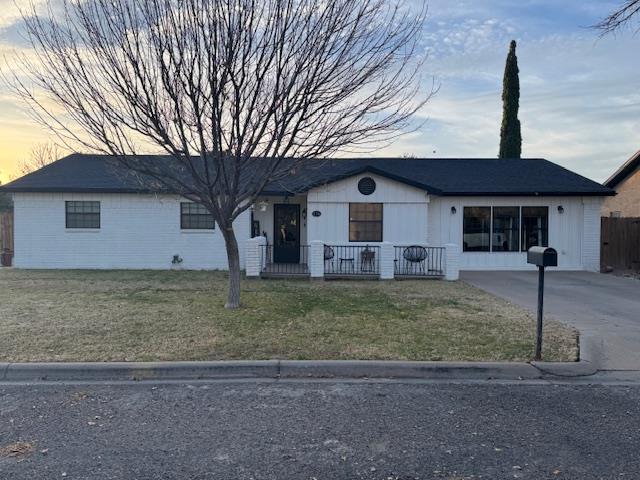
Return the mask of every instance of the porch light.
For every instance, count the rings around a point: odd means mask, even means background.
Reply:
[[[455,206],[452,206],[451,209],[451,214],[456,214],[457,212],[457,210]]]
[[[560,204],[557,208],[557,210],[559,214],[563,214],[564,212],[564,207],[561,205]]]
[[[267,211],[268,203],[267,201],[260,201],[262,202],[258,202],[258,208],[260,212],[265,212]]]

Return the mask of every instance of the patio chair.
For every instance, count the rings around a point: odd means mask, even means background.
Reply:
[[[327,270],[327,263],[328,261],[330,265],[331,264],[331,260],[333,260],[335,255],[334,249],[328,245],[324,245],[324,254],[325,270]]]
[[[411,266],[412,273],[420,272],[424,275],[426,274],[425,263],[428,258],[428,254],[427,249],[421,246],[414,246],[416,245],[407,247],[403,251],[403,257],[406,262]]]
[[[361,271],[366,272],[375,272],[375,251],[371,250],[367,246],[361,253]]]

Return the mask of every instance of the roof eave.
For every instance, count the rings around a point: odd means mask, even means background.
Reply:
[[[629,174],[635,171],[638,166],[640,166],[640,150],[639,150],[618,168],[614,174],[609,177],[603,184],[605,186],[609,188],[614,188],[622,181],[627,178]]]
[[[440,194],[443,196],[501,196],[505,197],[522,196],[532,196],[536,197],[551,196],[564,196],[568,197],[585,196],[612,196],[617,195],[615,191],[611,190],[609,191],[602,191],[598,192],[594,191],[580,192],[569,192],[563,191],[553,192],[534,192],[530,191],[514,192],[470,192],[466,191],[460,192],[447,192]]]
[[[128,194],[169,194],[172,192],[159,190],[128,188],[98,188],[64,187],[11,187],[9,185],[0,187],[0,192],[15,193],[61,193],[106,194]]]
[[[263,190],[260,195],[269,196],[267,195],[277,196],[281,195],[286,196],[290,196],[305,193],[315,188],[333,183],[358,175],[365,173],[370,173],[414,187],[425,191],[430,194],[441,195],[443,192],[435,187],[411,180],[401,176],[393,174],[369,165],[353,169],[330,177],[319,181],[309,183],[296,192],[281,190]]]

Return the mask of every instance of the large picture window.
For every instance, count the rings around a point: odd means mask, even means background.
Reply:
[[[521,228],[522,236],[522,251],[526,251],[533,246],[548,246],[548,207],[522,207],[522,224]]]
[[[349,242],[382,242],[383,238],[383,203],[350,203],[349,208]]]
[[[526,252],[531,246],[548,246],[548,221],[549,211],[548,207],[522,207],[516,206],[510,207],[497,206],[493,207],[464,207],[463,230],[463,252]]]
[[[215,223],[212,215],[203,205],[187,202],[181,202],[181,215],[180,219],[181,223],[181,229],[213,230]]]
[[[96,229],[100,228],[100,201],[66,201],[65,205],[66,221],[65,219],[66,228],[71,229],[77,228]]]
[[[463,251],[486,252],[490,251],[491,207],[464,207],[463,230]]]
[[[520,207],[493,207],[493,224],[492,251],[497,252],[516,252],[520,250],[519,241]]]

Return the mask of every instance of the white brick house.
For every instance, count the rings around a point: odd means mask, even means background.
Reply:
[[[267,186],[252,208],[236,219],[235,232],[240,244],[241,262],[249,274],[352,275],[367,275],[385,279],[404,274],[423,276],[456,276],[457,268],[471,270],[526,269],[526,248],[540,244],[556,248],[561,270],[598,270],[600,246],[599,212],[603,199],[614,193],[609,189],[545,160],[447,159],[354,159],[309,162],[285,179]],[[15,267],[24,268],[166,269],[176,265],[188,269],[227,269],[224,240],[205,210],[175,195],[152,193],[127,180],[106,157],[75,154],[2,187],[13,194],[15,209]]]

